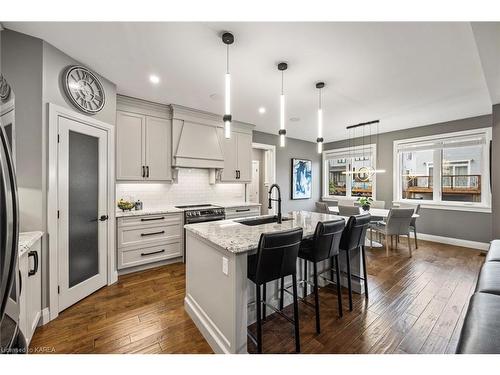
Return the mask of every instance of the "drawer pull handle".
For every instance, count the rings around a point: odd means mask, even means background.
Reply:
[[[166,252],[165,251],[165,249],[162,249],[162,250],[146,253],[141,253],[141,256],[145,256],[157,254]]]
[[[154,218],[141,218],[141,221],[144,222],[148,221],[163,220],[166,218],[164,217],[158,217]]]
[[[163,231],[156,232],[146,233],[141,233],[141,236],[147,236],[154,235],[163,234],[165,233],[164,229]]]
[[[236,209],[236,212],[247,212],[251,210],[248,208],[246,209]]]

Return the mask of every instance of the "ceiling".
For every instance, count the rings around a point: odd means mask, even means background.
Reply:
[[[472,26],[468,22],[416,23],[181,23],[168,22],[162,23],[41,23],[6,22],[5,27],[44,39],[115,83],[119,93],[162,103],[173,103],[222,114],[224,105],[225,47],[220,39],[221,31],[228,30],[235,34],[235,42],[230,49],[230,69],[232,76],[232,113],[234,119],[255,124],[257,130],[276,134],[279,127],[279,99],[281,76],[276,66],[281,60],[290,63],[285,75],[287,136],[312,141],[316,140],[316,113],[318,97],[315,83],[321,80],[327,84],[323,90],[324,134],[325,142],[347,137],[345,126],[380,118],[380,132],[384,132],[491,113],[492,100],[499,99],[498,70],[488,74],[483,69],[498,69],[499,64],[480,60],[495,58],[495,53],[479,53]],[[481,35],[483,45],[499,45],[498,34],[484,31]],[[162,81],[156,87],[149,82],[149,74],[157,74]],[[266,114],[259,114],[258,109],[261,105],[266,108]]]

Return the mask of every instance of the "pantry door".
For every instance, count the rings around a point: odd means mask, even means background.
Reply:
[[[107,272],[108,234],[108,177],[110,167],[108,159],[108,132],[73,118],[58,116],[58,281],[59,311],[63,310],[94,292],[107,284],[108,277]]]

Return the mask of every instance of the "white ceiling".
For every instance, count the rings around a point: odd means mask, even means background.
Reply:
[[[6,22],[5,27],[42,38],[117,84],[118,93],[164,103],[173,103],[222,114],[224,103],[225,48],[219,37],[222,30],[234,32],[235,42],[229,51],[232,79],[232,112],[235,119],[255,124],[257,130],[276,134],[279,127],[279,98],[281,77],[275,65],[281,61],[289,62],[289,69],[285,72],[286,118],[299,117],[300,121],[286,121],[288,136],[312,141],[316,139],[317,80],[324,81],[323,102],[325,123],[324,138],[328,141],[346,138],[345,125],[380,119],[380,132],[407,128],[490,113],[492,102],[472,28],[469,23],[151,23],[28,23]],[[147,78],[152,72],[161,78],[161,83],[154,87]],[[257,112],[260,105],[268,110],[263,116]]]

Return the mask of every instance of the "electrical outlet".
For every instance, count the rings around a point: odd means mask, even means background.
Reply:
[[[222,257],[222,270],[223,274],[228,275],[228,258],[224,257]]]

